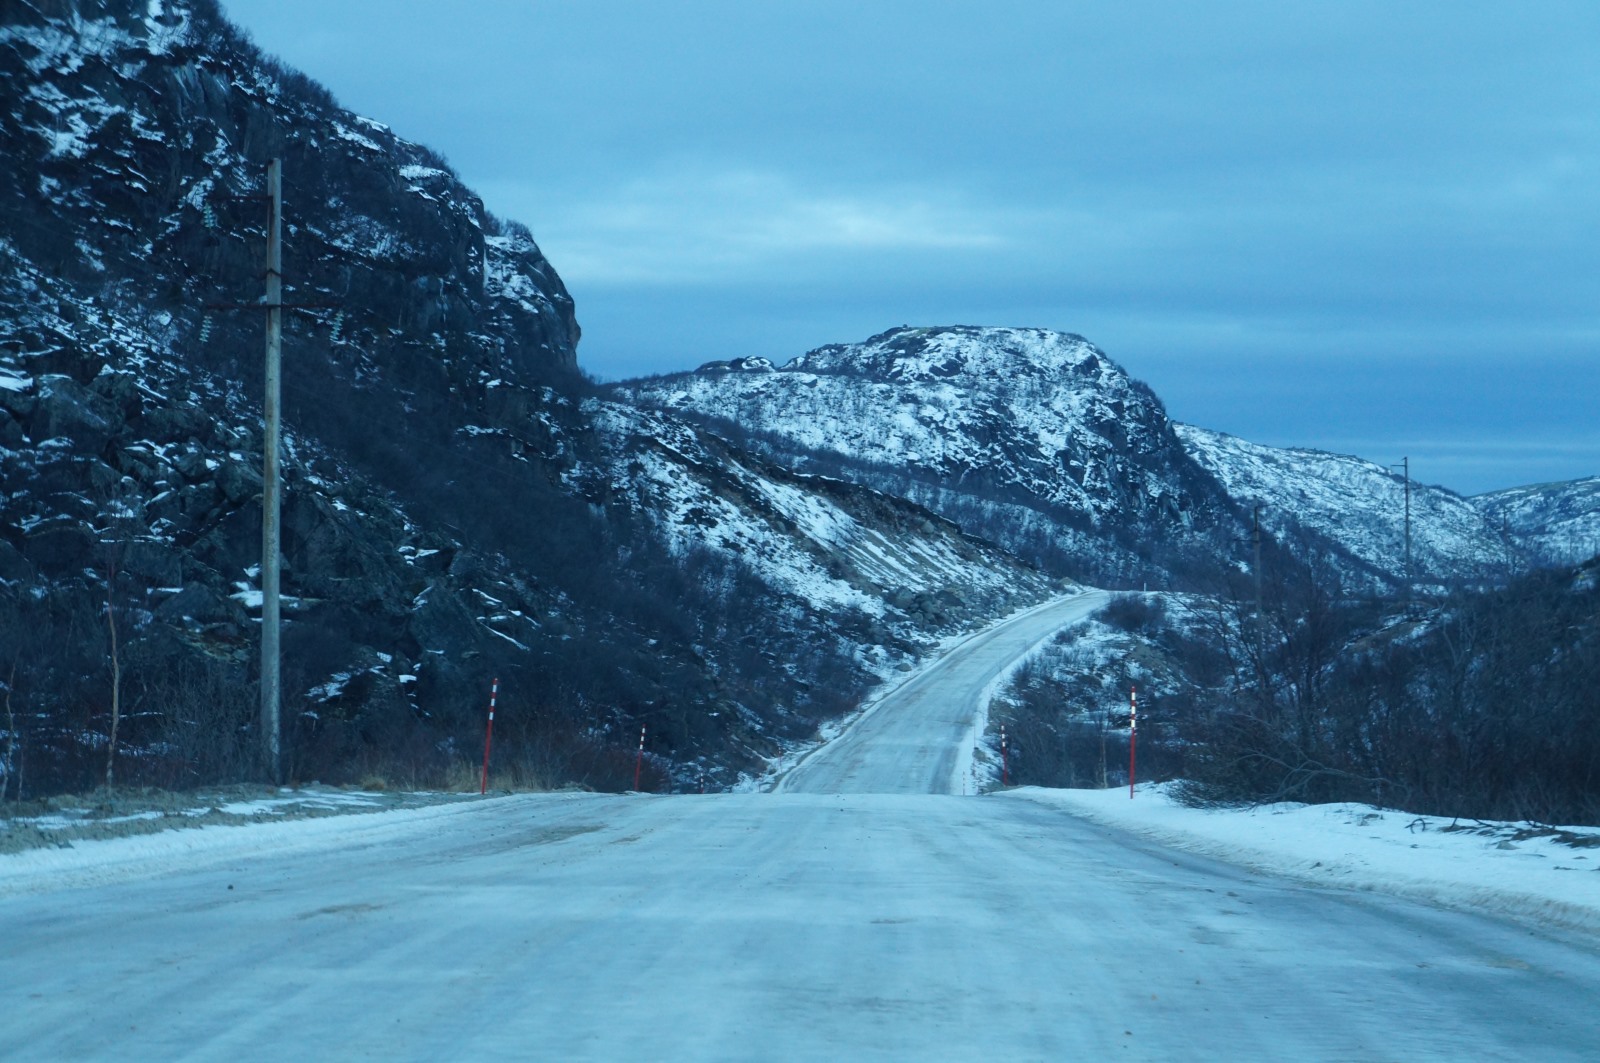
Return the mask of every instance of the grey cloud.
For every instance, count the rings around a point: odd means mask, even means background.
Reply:
[[[877,3],[529,3],[508,0],[449,6],[420,0],[225,0],[260,43],[329,85],[341,100],[442,151],[498,212],[528,222],[572,287],[585,333],[580,359],[602,377],[678,368],[750,352],[783,359],[818,343],[854,339],[902,322],[1044,325],[1084,333],[1149,381],[1185,419],[1266,442],[1453,440],[1541,441],[1540,479],[1600,472],[1600,454],[1586,444],[1563,452],[1559,439],[1590,439],[1596,362],[1600,160],[1600,7],[1587,2],[1399,4],[1386,0],[1325,2]],[[1530,459],[1456,449],[1453,485],[1494,486]],[[1446,371],[1448,402],[1429,383]]]

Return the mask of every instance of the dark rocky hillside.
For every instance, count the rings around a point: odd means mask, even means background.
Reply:
[[[578,368],[574,303],[525,227],[493,218],[437,155],[339,107],[320,86],[258,52],[207,1],[12,0],[0,20],[0,405],[0,648],[6,792],[84,787],[104,777],[174,786],[252,773],[259,597],[262,314],[263,167],[283,158],[285,264],[285,343],[285,720],[293,775],[334,781],[370,772],[436,784],[478,749],[489,679],[503,679],[497,735],[506,778],[626,786],[640,724],[650,727],[648,785],[730,784],[837,712],[939,635],[1040,597],[1048,588],[1040,574],[905,501],[780,470],[699,429],[595,402]],[[112,701],[121,707],[113,754]]]

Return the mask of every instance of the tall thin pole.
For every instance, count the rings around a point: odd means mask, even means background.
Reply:
[[[1262,572],[1262,559],[1261,554],[1262,548],[1260,519],[1261,505],[1257,503],[1253,508],[1254,571],[1256,615],[1259,635],[1259,627],[1263,613]]]
[[[1136,687],[1130,686],[1130,725],[1129,748],[1130,758],[1129,765],[1129,782],[1130,800],[1134,798],[1136,756],[1137,716],[1137,706]]]
[[[487,720],[485,746],[480,791],[480,795],[486,795],[487,787],[487,778],[492,741],[492,733],[498,690],[498,677],[492,683]]]
[[[1260,517],[1262,506],[1258,503],[1253,506],[1254,581],[1255,587],[1255,612],[1253,628],[1255,661],[1258,677],[1264,673],[1264,608],[1262,562],[1262,543]]]
[[[1100,725],[1100,750],[1099,773],[1099,785],[1102,790],[1108,788],[1107,751],[1107,746],[1109,726],[1109,709],[1102,711],[1102,719]]]
[[[1389,468],[1399,467],[1403,468],[1404,498],[1404,552],[1403,601],[1408,614],[1411,606],[1414,580],[1412,558],[1411,511],[1411,491],[1409,469],[1409,457],[1403,457],[1402,462],[1389,465]]]
[[[1411,603],[1414,579],[1412,561],[1411,526],[1411,491],[1409,475],[1409,456],[1403,458],[1404,480],[1404,534],[1405,556],[1406,600],[1408,610]]]
[[[267,168],[267,191],[270,209],[268,231],[265,304],[266,326],[263,462],[263,516],[261,680],[261,715],[264,768],[270,782],[278,785],[283,782],[280,740],[280,491],[280,431],[282,308],[281,265],[281,159],[273,158]]]

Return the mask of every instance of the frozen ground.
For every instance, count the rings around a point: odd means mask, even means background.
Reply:
[[[1600,1035],[1600,952],[1498,919],[1349,890],[1317,889],[1175,850],[1022,798],[920,795],[745,794],[666,797],[527,795],[371,815],[174,832],[0,857],[0,928],[6,975],[0,982],[0,1058],[156,1060],[357,1059],[1030,1060],[1592,1060]]]
[[[296,788],[241,785],[191,791],[170,791],[128,788],[26,801],[0,803],[0,855],[35,848],[71,848],[79,843],[185,829],[392,810],[466,799],[470,795],[432,792],[351,790],[313,784]]]
[[[1089,790],[1015,789],[1002,796],[1041,803],[1169,845],[1315,885],[1375,891],[1453,906],[1478,909],[1600,935],[1600,828],[1551,826],[1427,817],[1355,804],[1312,805],[1280,804],[1234,810],[1189,809],[1173,800],[1166,785],[1145,785],[1131,800],[1127,789]]]
[[[475,805],[489,799],[446,794],[453,800],[439,804],[417,802],[412,808],[390,803],[387,813],[357,816],[346,813],[380,810],[347,802],[322,817],[305,818],[298,806],[274,822],[259,810],[250,813],[254,818],[221,823],[203,821],[193,829],[151,831],[80,841],[69,845],[43,845],[0,856],[0,899],[22,894],[105,885],[186,872],[227,863],[343,848],[381,845],[390,837],[406,836],[423,825],[448,822],[450,817],[470,812]]]

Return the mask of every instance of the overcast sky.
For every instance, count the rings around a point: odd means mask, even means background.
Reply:
[[[1416,476],[1466,493],[1600,472],[1600,2],[1065,2],[531,2],[527,0],[224,0],[225,9],[263,47],[325,84],[343,104],[441,152],[497,214],[527,223],[573,294],[584,333],[579,363],[602,379],[689,368],[711,359],[758,354],[781,362],[821,343],[852,341],[903,323],[1043,326],[1083,334],[1156,390],[1175,418],[1270,444],[1319,446],[1387,463],[1409,456]]]

